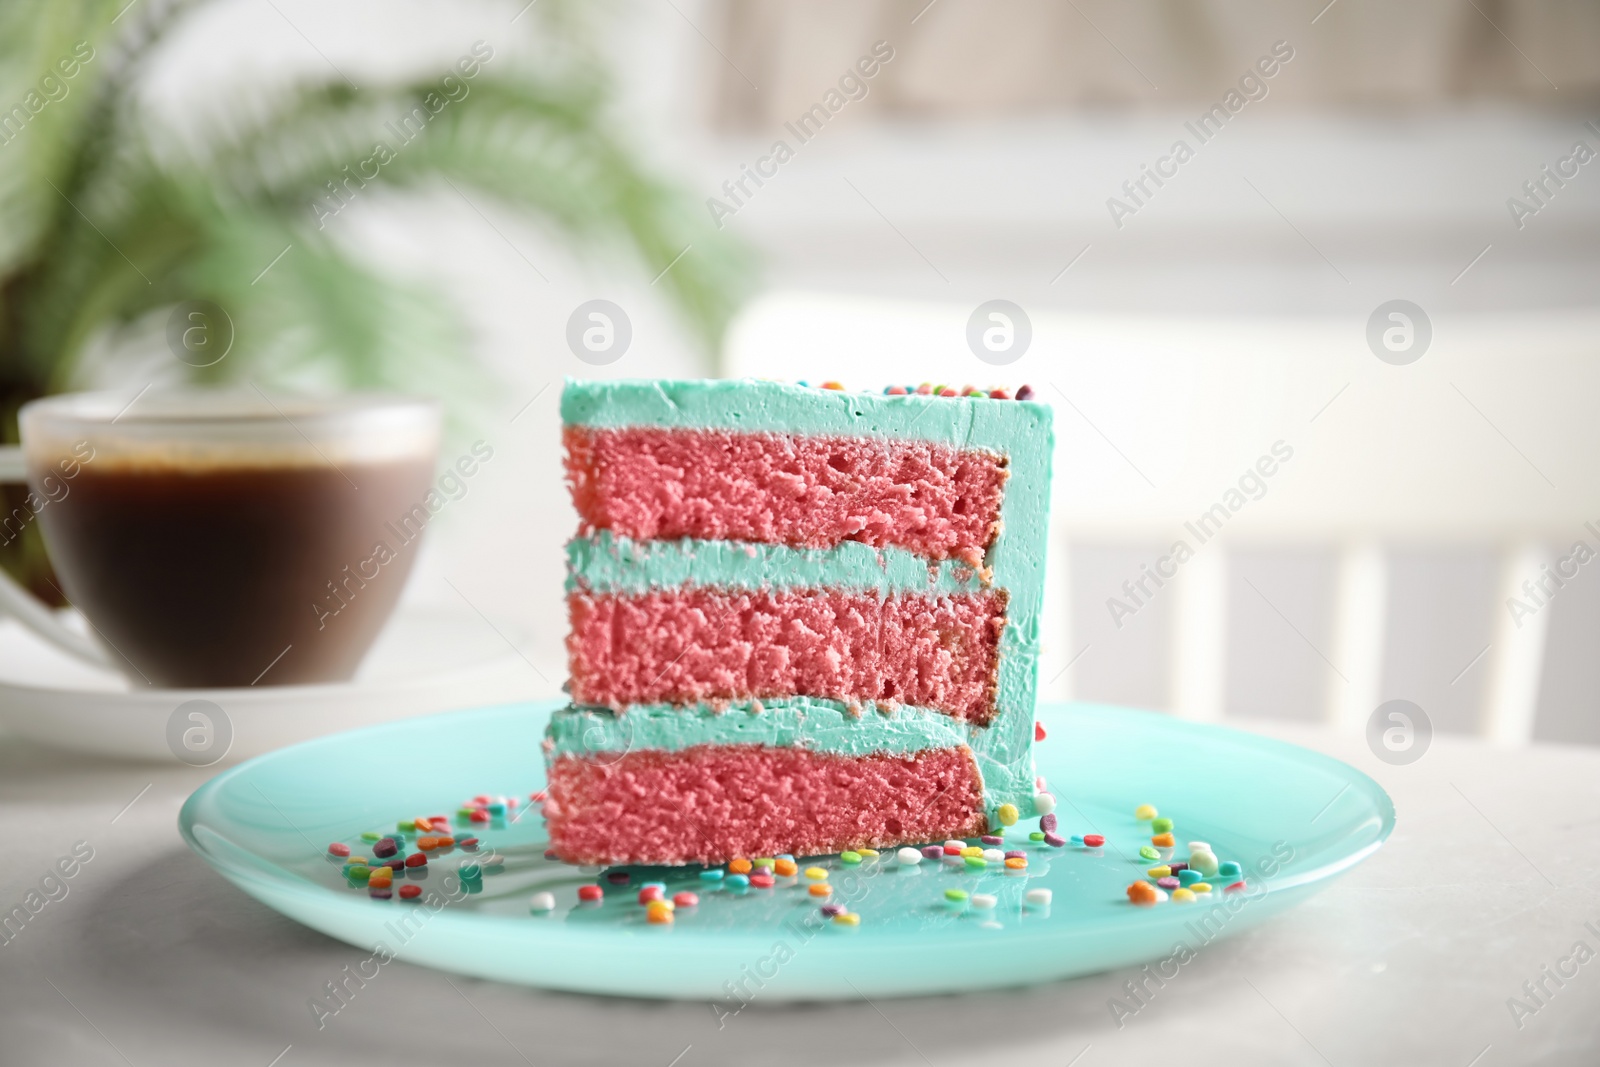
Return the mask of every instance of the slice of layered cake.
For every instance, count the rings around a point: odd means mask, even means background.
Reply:
[[[812,855],[972,836],[1034,811],[1033,729],[1051,451],[1050,410],[1039,404],[984,396],[874,395],[745,381],[568,381],[562,398],[567,476],[582,527],[568,547],[570,707],[554,715],[544,743],[549,779],[544,811],[555,855],[575,863],[716,864],[738,856]]]

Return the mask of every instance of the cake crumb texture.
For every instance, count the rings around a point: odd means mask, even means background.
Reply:
[[[878,547],[895,545],[931,559],[959,558],[978,564],[997,535],[1008,462],[1002,455],[925,441],[889,438],[811,436],[652,427],[599,428],[569,425],[565,430],[567,479],[585,531],[604,528],[639,540],[688,538],[753,541],[819,549],[852,540]]]
[[[980,775],[969,751],[961,747],[930,749],[911,754],[838,755],[793,748],[741,745],[700,745],[672,753],[655,750],[559,757],[551,767],[544,809],[553,852],[566,863],[720,864],[738,856],[817,855],[982,834],[986,828]]]
[[[568,647],[573,701],[622,711],[631,703],[690,703],[800,695],[859,703],[876,702],[924,707],[982,726],[995,717],[1000,640],[1006,621],[1006,594],[1002,591],[940,595],[814,590],[728,590],[688,587],[636,595],[599,595],[578,589],[569,595],[570,632]]]

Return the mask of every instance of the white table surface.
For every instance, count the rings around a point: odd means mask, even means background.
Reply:
[[[1262,723],[1262,731],[1338,756],[1373,775],[1396,800],[1398,830],[1379,853],[1305,904],[1250,931],[1207,947],[1119,1029],[1108,1007],[1132,969],[1007,993],[816,1005],[754,1005],[720,1027],[707,1004],[594,998],[457,978],[396,960],[319,1030],[307,1000],[365,953],[293,923],[243,895],[190,853],[175,830],[178,808],[209,770],[100,762],[0,737],[0,822],[5,838],[0,907],[8,911],[78,841],[95,855],[9,943],[0,944],[0,1065],[300,1067],[311,1064],[640,1064],[649,1067],[850,1062],[905,1064],[1008,1062],[1084,1067],[1127,1063],[1406,1065],[1600,1064],[1600,956],[1586,963],[1519,1025],[1506,1004],[1583,941],[1600,954],[1600,749],[1550,746],[1501,751],[1476,740],[1442,737],[1411,767],[1390,767],[1373,758],[1360,738]]]

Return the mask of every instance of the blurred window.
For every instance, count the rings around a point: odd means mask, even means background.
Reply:
[[[1392,110],[1489,99],[1581,108],[1600,99],[1600,3],[1588,0],[1336,0],[1324,9],[1325,0],[937,0],[712,0],[711,12],[727,62],[718,64],[713,119],[728,131],[768,128],[809,110],[877,40],[891,43],[895,57],[870,80],[868,96],[850,105],[852,115],[943,117],[1173,104],[1212,100],[1232,87],[1280,39],[1295,49],[1294,62],[1270,83],[1270,95],[1302,104]]]

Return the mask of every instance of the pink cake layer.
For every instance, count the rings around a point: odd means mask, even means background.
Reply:
[[[572,699],[577,703],[607,706],[619,711],[633,703],[690,703],[743,698],[820,697],[862,704],[879,702],[927,707],[982,726],[994,718],[999,642],[1005,622],[1006,595],[1001,591],[933,596],[811,589],[740,591],[687,587],[638,595],[600,594],[579,590],[568,595],[571,633],[567,642]]]
[[[958,558],[977,565],[996,535],[1006,473],[1004,456],[921,441],[639,427],[608,429],[569,426],[565,432],[567,476],[585,530],[608,529],[635,539],[733,539],[821,549],[850,539],[878,547],[894,545],[933,559]]]
[[[551,768],[544,810],[553,851],[565,862],[584,864],[720,864],[737,857],[822,855],[860,847],[880,848],[973,836],[986,832],[980,776],[968,749],[952,747],[905,755],[842,756],[794,748],[734,745],[700,745],[677,752],[646,750],[595,758],[560,757]]]

